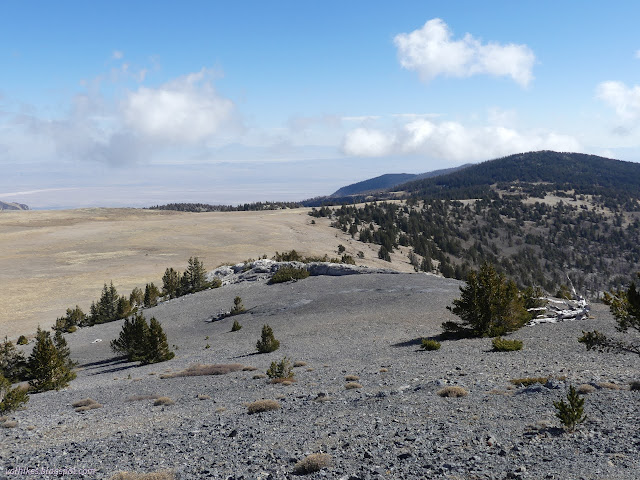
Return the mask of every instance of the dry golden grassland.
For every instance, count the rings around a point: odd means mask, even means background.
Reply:
[[[167,267],[185,270],[189,256],[198,256],[209,271],[220,265],[294,249],[304,254],[337,256],[337,245],[343,244],[360,265],[394,268],[403,271],[412,271],[405,252],[392,254],[393,265],[377,259],[377,245],[365,245],[352,240],[350,236],[330,226],[327,218],[316,219],[313,226],[307,209],[249,212],[191,213],[134,209],[80,209],[59,211],[0,211],[0,284],[2,288],[0,299],[0,334],[14,338],[21,334],[32,335],[38,326],[49,327],[69,308],[78,304],[86,313],[92,301],[99,298],[103,284],[112,280],[119,293],[128,295],[133,288],[152,281],[161,288],[161,277]],[[356,254],[360,249],[365,253],[365,260],[357,259]]]

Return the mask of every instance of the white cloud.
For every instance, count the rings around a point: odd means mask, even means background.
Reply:
[[[635,58],[640,59],[640,49],[636,51],[635,54]]]
[[[124,53],[122,51],[114,50],[112,54],[112,59],[118,60],[123,58],[124,57]]]
[[[466,77],[477,74],[486,74],[509,77],[525,88],[533,78],[532,72],[535,56],[532,50],[525,45],[489,43],[483,44],[468,33],[460,40],[451,40],[452,35],[446,23],[438,18],[426,22],[422,28],[409,33],[398,34],[394,39],[402,67],[418,72],[422,80],[426,82],[440,75],[459,77]]]
[[[640,85],[636,85],[632,87],[627,87],[624,83],[616,81],[608,81],[598,84],[596,91],[597,97],[602,100],[615,110],[617,115],[623,120],[632,121],[640,118]]]
[[[379,130],[360,127],[353,130],[347,133],[344,140],[343,149],[346,154],[356,156],[368,156],[373,157],[386,155],[390,153],[394,144],[394,137]]]
[[[446,121],[437,123],[426,119],[416,119],[403,125],[390,134],[380,130],[359,128],[348,133],[344,139],[343,150],[346,154],[355,156],[420,155],[455,162],[491,159],[515,153],[547,149],[562,151],[583,151],[580,143],[573,137],[550,132],[523,132],[502,126],[491,126],[469,127],[458,122]]]
[[[234,108],[233,102],[218,95],[212,84],[207,78],[208,72],[204,68],[202,71],[184,76],[156,88],[142,87],[128,95],[122,106],[124,122],[135,131],[148,137],[182,143],[193,143],[205,140],[218,132],[225,123],[231,119]]]

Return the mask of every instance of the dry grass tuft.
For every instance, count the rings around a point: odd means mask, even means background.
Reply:
[[[306,370],[307,372],[311,372],[314,371],[314,368],[307,368]]]
[[[199,400],[208,400],[212,398],[208,395],[204,394],[198,394],[196,398]]]
[[[137,395],[129,397],[125,400],[128,402],[131,402],[147,400],[155,400],[161,397],[159,396],[161,395],[153,394],[149,394],[145,395]]]
[[[577,393],[582,394],[586,394],[593,393],[596,389],[595,387],[589,384],[580,384],[576,389]]]
[[[453,398],[463,397],[468,395],[468,391],[461,387],[457,386],[447,386],[438,391],[437,394],[442,397]]]
[[[307,362],[301,361],[295,361],[293,365],[294,368],[298,367],[302,367],[307,366]]]
[[[385,367],[381,368],[380,367],[379,373],[387,373],[389,371],[388,368],[383,368]]]
[[[605,389],[616,390],[621,390],[622,388],[621,386],[611,382],[602,382],[598,384],[598,386]]]
[[[86,398],[72,403],[72,407],[76,408],[86,406],[97,403],[96,401],[90,398]]]
[[[246,366],[241,370],[244,371],[253,371],[257,370],[257,367],[251,366]]]
[[[243,370],[245,366],[241,364],[196,364],[190,366],[185,370],[173,373],[164,374],[159,377],[162,379],[180,377],[216,375],[222,375],[237,371]]]
[[[225,407],[218,407],[217,409],[216,407],[215,413],[221,413],[227,410],[226,409]]]
[[[6,416],[0,416],[0,423],[4,422],[8,420],[8,417]]]
[[[104,406],[90,398],[86,398],[75,402],[71,405],[75,408],[75,412],[81,413],[84,412],[95,409],[101,408]]]
[[[359,383],[355,382],[354,382],[349,382],[345,384],[345,389],[359,389],[364,387]]]
[[[252,414],[280,409],[281,407],[280,403],[274,400],[258,400],[247,405],[248,413]]]
[[[265,374],[256,374],[251,378],[256,379],[260,379],[267,378],[267,375]]]
[[[526,378],[511,379],[510,381],[513,385],[527,387],[533,385],[537,383],[544,385],[548,381],[550,377],[524,377]]]
[[[167,470],[160,470],[155,472],[145,473],[119,472],[111,476],[109,480],[175,480],[175,475],[173,471]]]
[[[348,375],[346,376],[345,377],[345,381],[349,382],[354,381],[355,381],[359,380],[359,376],[355,375]]]
[[[289,385],[293,384],[296,380],[292,378],[275,378],[271,379],[270,383],[275,384]]]
[[[2,423],[1,422],[0,427],[5,428],[15,428],[18,424],[18,422],[16,421],[6,421]]]
[[[169,397],[159,397],[154,401],[153,405],[156,406],[166,406],[175,404],[175,401],[173,400]]]
[[[317,472],[324,468],[331,466],[332,462],[332,457],[328,454],[318,453],[316,454],[312,454],[300,461],[294,466],[293,473],[297,475],[303,475]]]

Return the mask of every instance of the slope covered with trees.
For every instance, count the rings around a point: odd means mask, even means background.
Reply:
[[[312,209],[311,216],[331,217],[333,226],[351,234],[356,240],[380,245],[379,258],[390,259],[389,254],[402,249],[416,270],[439,272],[445,276],[464,279],[470,270],[488,262],[517,281],[520,286],[539,285],[551,292],[570,282],[582,293],[595,297],[605,290],[619,287],[640,268],[640,165],[587,155],[550,152],[534,152],[486,162],[449,175],[408,183],[401,187],[407,194],[403,202],[379,202],[330,208]]]

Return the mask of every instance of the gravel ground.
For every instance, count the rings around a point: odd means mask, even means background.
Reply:
[[[460,282],[422,274],[370,274],[337,277],[317,276],[294,283],[267,285],[264,280],[238,283],[169,301],[144,313],[160,320],[177,355],[172,361],[142,367],[114,359],[108,343],[118,335],[122,321],[83,329],[67,337],[75,359],[81,364],[77,377],[66,390],[32,395],[28,407],[9,416],[18,426],[0,429],[0,478],[35,478],[29,474],[12,475],[13,469],[95,469],[94,473],[67,475],[71,478],[108,478],[117,471],[146,472],[165,468],[175,471],[179,479],[293,479],[294,464],[309,454],[323,452],[332,456],[332,465],[306,477],[345,479],[638,479],[640,468],[640,392],[628,390],[630,380],[640,380],[640,357],[589,352],[576,341],[582,330],[595,329],[615,334],[613,319],[605,306],[594,304],[590,320],[526,327],[510,336],[525,341],[522,352],[493,353],[489,339],[443,341],[441,350],[426,353],[418,349],[419,338],[439,334],[441,322],[455,318],[445,308],[458,295]],[[569,384],[576,385],[591,383],[595,390],[585,396],[588,419],[574,434],[561,431],[552,402],[564,398]],[[160,378],[163,373],[176,372],[194,364],[240,364],[255,368],[216,376]],[[296,381],[290,385],[272,384],[265,378],[253,378],[284,357],[307,364],[294,369]],[[270,325],[282,346],[270,354],[255,354],[255,344],[265,323]],[[248,313],[208,323],[216,314],[231,307],[235,296],[241,296]],[[246,404],[262,399],[278,400],[281,409],[249,415]],[[545,386],[512,387],[510,378],[553,377]],[[470,394],[461,398],[442,398],[436,394],[442,387],[463,386]],[[103,407],[76,414],[71,403],[89,397]],[[155,407],[151,396],[169,396],[175,404]],[[345,389],[347,375],[355,375],[363,388]],[[235,318],[244,326],[239,332],[229,332]],[[57,475],[38,473],[37,478],[53,478]]]

